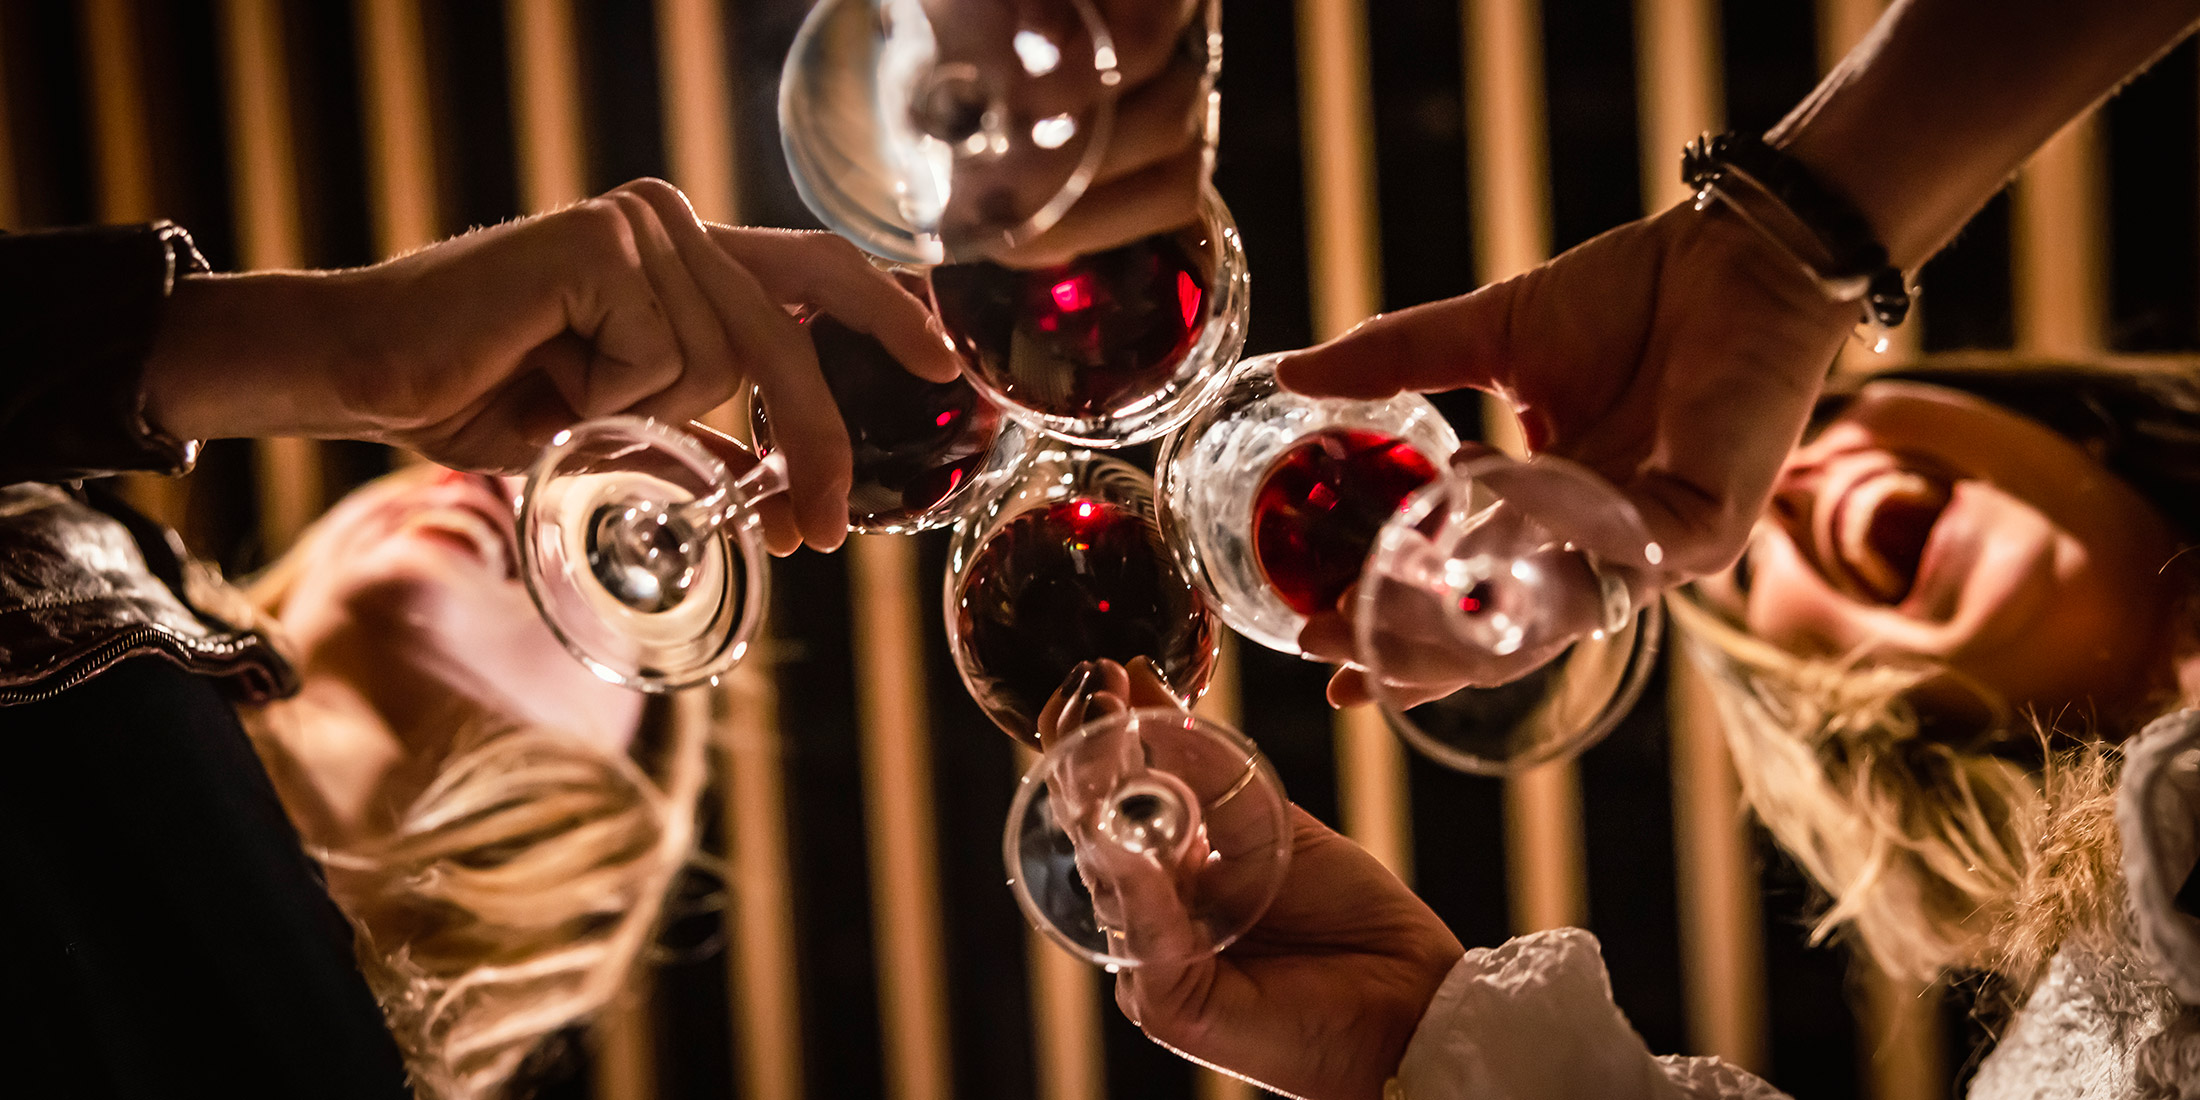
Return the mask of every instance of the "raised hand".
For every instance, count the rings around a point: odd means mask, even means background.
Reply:
[[[848,244],[828,235],[705,225],[670,184],[644,179],[562,210],[479,230],[369,268],[329,273],[280,272],[180,280],[146,373],[146,413],[156,425],[178,437],[293,435],[365,439],[407,446],[449,466],[506,472],[525,466],[553,433],[583,418],[626,412],[677,421],[704,413],[755,381],[789,461],[795,519],[808,542],[829,549],[844,539],[852,455],[808,338],[787,307],[813,305],[876,337],[916,374],[937,381],[952,380],[960,366],[922,306]]]
[[[1396,1068],[1426,1008],[1464,948],[1430,909],[1365,851],[1293,806],[1293,850],[1287,879],[1264,917],[1246,935],[1217,955],[1195,951],[1200,932],[1192,925],[1165,874],[1139,860],[1081,863],[1125,937],[1144,945],[1143,955],[1189,958],[1176,964],[1149,963],[1117,974],[1116,1002],[1151,1038],[1189,1057],[1294,1096],[1375,1100]],[[1097,661],[1088,679],[1067,685],[1043,712],[1042,739],[1120,707],[1176,706],[1161,678],[1142,660],[1125,667]],[[1183,952],[1160,949],[1169,943],[1184,944]]]

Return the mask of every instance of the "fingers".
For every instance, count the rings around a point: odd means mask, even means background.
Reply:
[[[1345,667],[1337,670],[1332,676],[1326,688],[1326,699],[1333,708],[1340,709],[1372,703],[1374,699],[1364,672],[1355,668]]]
[[[1133,682],[1123,666],[1112,660],[1084,661],[1073,668],[1069,675],[1041,709],[1036,731],[1042,748],[1051,748],[1057,736],[1090,721],[1122,710],[1132,691]]]
[[[1489,285],[1470,294],[1376,316],[1326,344],[1285,356],[1278,364],[1277,378],[1288,390],[1309,395],[1378,400],[1403,392],[1434,392],[1467,387],[1499,391],[1511,375],[1510,313],[1521,279]]]
[[[663,181],[644,180],[618,188],[605,197],[620,206],[635,230],[645,272],[671,324],[681,352],[682,369],[672,384],[627,410],[638,415],[677,419],[700,414],[732,397],[741,371],[727,337],[730,315],[771,309],[771,303],[751,286],[723,278],[724,259],[716,253],[682,195]],[[707,297],[702,285],[707,282],[718,292]]]
[[[722,251],[755,274],[773,300],[783,305],[808,305],[825,311],[844,324],[873,336],[912,373],[933,382],[950,382],[959,376],[962,364],[928,306],[902,288],[892,275],[873,266],[856,247],[829,233],[752,229],[710,225],[710,238]]]
[[[1180,696],[1168,685],[1151,659],[1141,656],[1124,665],[1125,677],[1124,696],[1132,708],[1163,707],[1181,710],[1183,706]]]
[[[756,508],[768,552],[779,557],[790,555],[801,546],[802,540],[792,505],[786,494],[774,494],[757,502]],[[738,440],[700,423],[690,422],[686,427],[687,432],[726,463],[730,476],[737,480],[760,463],[761,459]]]

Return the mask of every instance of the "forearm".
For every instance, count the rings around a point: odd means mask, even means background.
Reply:
[[[2125,0],[2109,3],[2044,0],[1899,0],[1860,45],[1767,138],[1808,165],[1820,180],[1855,204],[1873,226],[1896,265],[1911,269],[1931,256],[2053,134],[2182,38],[2200,16],[2200,0]]]
[[[146,419],[173,436],[193,439],[282,435],[346,437],[373,428],[348,413],[362,403],[334,388],[331,380],[355,378],[370,384],[375,372],[337,368],[346,360],[368,357],[367,342],[353,318],[375,314],[355,308],[360,289],[352,272],[269,272],[240,275],[209,275],[177,280],[144,371]]]

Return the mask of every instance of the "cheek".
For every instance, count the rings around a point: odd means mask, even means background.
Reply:
[[[1745,623],[1750,633],[1791,653],[1809,656],[1833,656],[1849,652],[1870,636],[1849,602],[1832,591],[1803,559],[1783,533],[1768,534],[1753,559],[1756,563],[1755,576],[1746,606]]]

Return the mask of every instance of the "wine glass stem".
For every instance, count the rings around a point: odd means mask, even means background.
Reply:
[[[756,464],[737,477],[720,485],[711,493],[687,502],[668,506],[669,511],[699,534],[708,535],[730,522],[746,528],[758,521],[755,508],[757,502],[772,495],[785,492],[790,485],[783,453],[775,452],[760,458]]]

